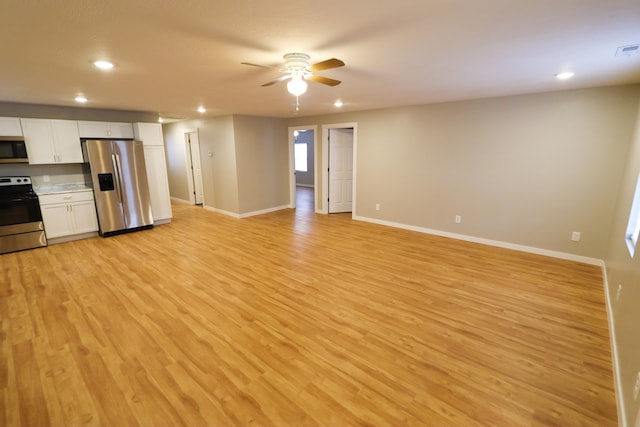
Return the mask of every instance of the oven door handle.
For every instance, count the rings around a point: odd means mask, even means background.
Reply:
[[[117,193],[121,204],[123,203],[122,191],[121,186],[121,171],[120,167],[119,156],[116,154],[112,154],[112,163],[113,161],[115,179],[114,180],[116,188]]]

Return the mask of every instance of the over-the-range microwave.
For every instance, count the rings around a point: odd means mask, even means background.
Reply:
[[[24,137],[20,136],[0,136],[0,163],[28,163],[28,156]]]

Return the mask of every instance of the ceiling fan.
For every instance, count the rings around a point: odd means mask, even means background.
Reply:
[[[306,92],[307,86],[306,80],[331,86],[335,86],[341,83],[341,81],[322,76],[316,75],[316,72],[344,66],[344,62],[338,59],[333,58],[313,64],[309,64],[310,56],[304,53],[289,53],[284,55],[284,68],[280,69],[276,67],[244,62],[241,64],[265,68],[274,68],[286,74],[281,77],[263,84],[262,86],[268,86],[288,80],[287,87],[288,91],[295,96],[299,96]]]

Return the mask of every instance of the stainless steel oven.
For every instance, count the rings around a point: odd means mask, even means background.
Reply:
[[[32,186],[30,177],[0,177],[0,253],[5,253],[45,246],[47,245],[38,198]]]

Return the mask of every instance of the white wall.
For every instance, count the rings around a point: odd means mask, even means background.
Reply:
[[[238,174],[239,214],[246,214],[286,206],[289,202],[288,177],[289,177],[288,142],[286,122],[282,119],[238,115],[234,115],[234,129],[236,157]]]
[[[184,135],[185,131],[198,129],[201,152],[204,200],[205,207],[239,215],[281,207],[289,204],[287,127],[283,119],[237,115],[185,121],[163,125],[168,157],[170,190],[172,197],[189,201]]]
[[[189,192],[185,143],[185,132],[197,130],[200,146],[204,203],[205,207],[233,213],[239,213],[239,199],[238,195],[236,158],[232,116],[182,121],[163,125],[163,129],[167,150],[170,191],[172,197],[183,200],[189,200]]]
[[[618,190],[621,182],[626,156],[633,132],[640,86],[619,86],[455,102],[291,119],[288,126],[318,125],[351,122],[358,122],[356,210],[359,216],[395,223],[598,259],[605,259]],[[570,238],[573,231],[582,232],[582,242],[572,242]],[[454,224],[454,215],[462,215],[462,223]],[[375,203],[381,203],[381,211],[375,211]]]
[[[626,229],[636,184],[640,170],[640,107],[637,111],[635,131],[631,146],[627,154],[624,175],[618,198],[610,237],[608,254],[606,258],[608,293],[611,304],[611,312],[613,320],[613,333],[618,353],[618,362],[621,384],[620,392],[625,404],[627,425],[632,426],[640,409],[640,402],[635,400],[633,396],[633,390],[640,367],[640,248],[636,249],[635,259],[631,257],[625,243]]]

